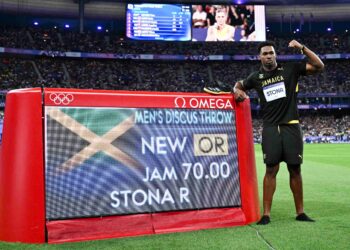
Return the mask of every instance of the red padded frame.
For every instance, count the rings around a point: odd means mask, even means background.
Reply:
[[[45,242],[45,205],[44,182],[43,146],[42,107],[42,94],[40,89],[29,89],[12,91],[6,97],[5,119],[3,129],[3,135],[0,156],[0,240],[14,242],[18,241],[23,242]]]
[[[42,243],[46,242],[53,243],[67,242],[152,234],[178,232],[203,229],[244,225],[257,221],[260,217],[252,131],[252,126],[249,99],[237,104],[234,101],[232,95],[215,96],[206,94],[190,93],[176,93],[113,91],[66,89],[43,89],[36,88],[11,91],[7,94],[3,137],[3,141],[0,152],[0,240],[15,242]],[[234,109],[236,113],[236,125],[241,192],[241,208],[223,208],[130,215],[50,221],[45,221],[45,197],[43,128],[43,106],[101,107],[170,108],[179,108]],[[74,98],[68,103],[56,105],[52,98],[58,94],[70,94]]]

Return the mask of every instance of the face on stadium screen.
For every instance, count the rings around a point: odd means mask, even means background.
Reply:
[[[221,26],[225,24],[226,24],[227,20],[227,15],[225,13],[221,12],[217,12],[216,15],[216,21],[219,26]]]
[[[231,41],[237,42],[244,41],[266,41],[265,6],[261,5],[222,5],[218,4],[214,5],[206,4],[202,4],[203,7],[201,13],[197,10],[199,5],[192,5],[192,41]],[[217,39],[212,39],[212,34],[210,39],[208,40],[208,32],[210,27],[223,27],[225,24],[230,26],[234,31],[230,39],[223,39],[218,35]],[[200,26],[198,24],[200,19],[205,20],[204,25]],[[217,31],[222,32],[226,31]]]
[[[139,108],[103,108],[45,107],[46,129],[45,133],[46,155],[45,167],[46,183],[46,219],[58,219],[155,212],[241,206],[234,110],[174,109]]]

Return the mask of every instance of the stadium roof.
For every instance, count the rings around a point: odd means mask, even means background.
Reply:
[[[197,0],[135,0],[131,1],[121,0],[86,0],[85,11],[85,17],[89,18],[106,19],[123,19],[125,14],[125,2],[154,2],[163,3],[167,2],[178,3],[216,3],[235,3],[239,1],[246,4],[251,3],[271,5],[267,7],[267,21],[277,21],[281,20],[281,16],[287,18],[292,16],[297,17],[301,16],[308,17],[312,16],[314,21],[346,21],[350,20],[350,0],[333,0],[332,2],[324,0],[256,0],[251,1],[243,0],[225,0],[221,1],[205,0],[201,1]],[[78,17],[78,0],[58,0],[54,1],[48,0],[0,0],[0,12],[20,14],[26,14],[42,16],[67,17]]]
[[[139,2],[162,3],[206,3],[211,4],[209,3],[216,4],[220,3],[233,4],[231,3],[238,4],[253,4],[276,5],[296,5],[313,4],[317,4],[317,5],[321,4],[350,3],[350,0],[332,0],[334,1],[326,0],[218,0],[163,0],[146,0],[148,1],[142,0],[122,0],[118,1],[114,0],[85,0],[85,2]],[[73,0],[74,2],[78,2],[78,0]]]

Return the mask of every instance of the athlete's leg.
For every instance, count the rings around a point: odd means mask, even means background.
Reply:
[[[263,215],[259,222],[256,224],[261,225],[265,225],[269,223],[270,221],[270,215],[272,204],[273,196],[276,189],[276,176],[279,170],[279,164],[275,164],[277,165],[267,165],[266,168],[266,172],[264,177],[263,186]]]
[[[297,215],[296,220],[301,221],[314,222],[314,220],[309,217],[304,213],[303,194],[303,188],[301,172],[300,164],[293,165],[291,164],[287,164],[289,173],[290,175],[290,187],[292,191],[294,199],[296,211]]]
[[[276,176],[279,170],[279,164],[272,166],[266,166],[266,172],[264,177],[263,186],[263,203],[264,215],[270,216],[271,209],[273,197],[274,193],[276,189]]]
[[[280,135],[279,126],[273,126],[271,127],[264,127],[262,133],[262,146],[264,162],[266,165],[266,170],[263,182],[263,216],[257,224],[262,225],[267,225],[270,221],[270,215],[273,197],[274,193],[276,189],[276,176],[279,170],[279,163],[282,157],[282,141]]]
[[[290,178],[290,187],[293,194],[295,206],[296,211],[297,215],[304,213],[303,196],[303,189],[301,171],[300,165],[295,165],[287,164]]]

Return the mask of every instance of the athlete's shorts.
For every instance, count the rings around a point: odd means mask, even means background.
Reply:
[[[302,163],[303,159],[303,143],[302,132],[299,124],[284,124],[279,126],[264,127],[262,133],[262,147],[264,162],[267,166],[273,166],[283,161],[289,164],[297,165]]]

